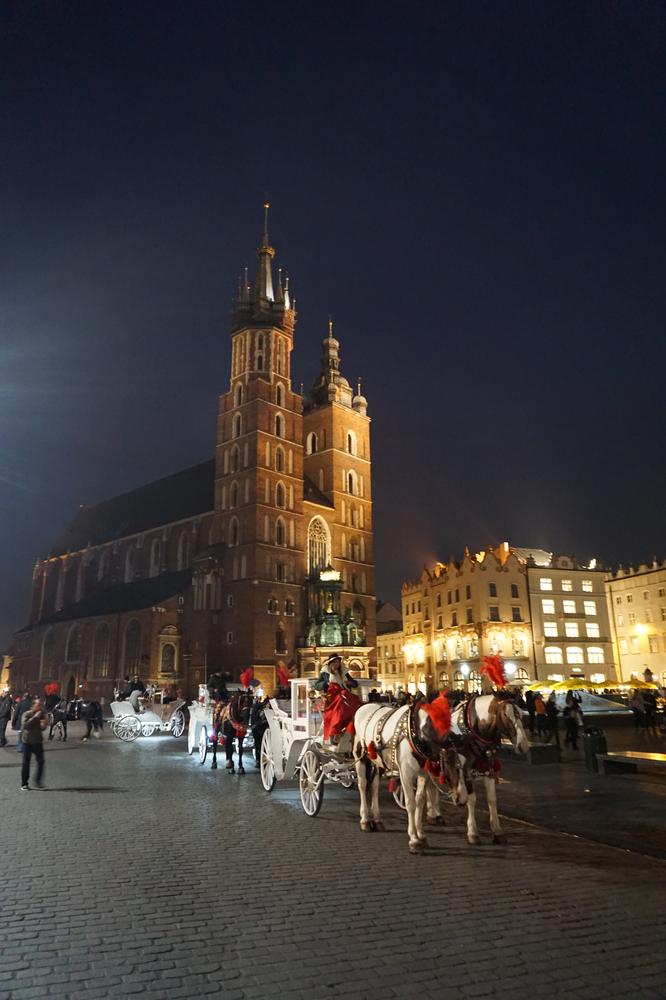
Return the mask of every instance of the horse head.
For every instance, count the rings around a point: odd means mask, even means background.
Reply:
[[[498,734],[509,739],[516,753],[526,754],[529,749],[529,741],[522,723],[522,715],[521,711],[513,699],[506,697],[499,697],[495,695],[496,707],[496,723]]]
[[[229,708],[231,717],[236,724],[246,727],[249,722],[252,699],[252,695],[246,691],[237,691],[232,695]]]

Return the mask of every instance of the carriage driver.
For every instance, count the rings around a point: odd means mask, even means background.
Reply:
[[[324,740],[336,743],[344,731],[353,732],[353,716],[362,703],[358,697],[352,693],[352,689],[358,687],[358,683],[344,667],[341,657],[334,653],[326,662],[326,669],[321,672],[314,688],[324,691],[325,706],[323,715],[324,731]]]
[[[327,691],[331,683],[336,684],[350,691],[359,686],[358,683],[349,672],[344,669],[343,662],[339,654],[334,654],[329,657],[325,663],[325,669],[321,671],[318,679],[314,685],[317,690]]]

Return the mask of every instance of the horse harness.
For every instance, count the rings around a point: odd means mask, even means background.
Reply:
[[[472,776],[488,777],[493,776],[498,779],[500,768],[500,762],[498,756],[500,741],[498,737],[488,740],[481,736],[472,719],[472,710],[479,695],[473,695],[464,705],[456,722],[460,733],[450,733],[446,743],[447,747],[454,749],[466,759],[471,761],[470,769]]]
[[[396,712],[400,711],[406,706],[398,706],[392,709],[379,719],[374,739],[371,743],[385,770],[393,772],[397,770],[397,748],[402,739],[407,739],[411,751],[419,766],[437,775],[441,773],[440,752],[434,755],[428,745],[418,737],[415,724],[415,719],[420,703],[417,701],[405,711],[388,742],[384,744],[382,734],[388,720],[394,716]],[[381,756],[384,750],[388,751],[389,756],[388,765]]]

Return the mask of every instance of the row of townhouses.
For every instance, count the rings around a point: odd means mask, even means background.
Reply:
[[[413,691],[444,687],[473,690],[478,687],[483,656],[499,654],[504,658],[507,674],[515,682],[562,680],[576,677],[611,686],[642,676],[648,668],[659,683],[666,683],[666,561],[610,572],[594,560],[583,566],[572,557],[535,549],[512,547],[507,541],[495,549],[490,547],[475,554],[466,549],[464,558],[424,568],[420,578],[402,584],[402,611],[385,605],[377,617],[377,679],[385,690],[407,689]]]

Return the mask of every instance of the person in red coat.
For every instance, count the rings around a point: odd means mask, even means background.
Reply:
[[[325,742],[341,735],[346,731],[351,734],[354,730],[353,721],[355,714],[362,702],[351,690],[359,685],[349,672],[345,671],[340,656],[334,653],[327,661],[326,668],[321,674],[315,685],[317,689],[324,691],[323,733]]]

